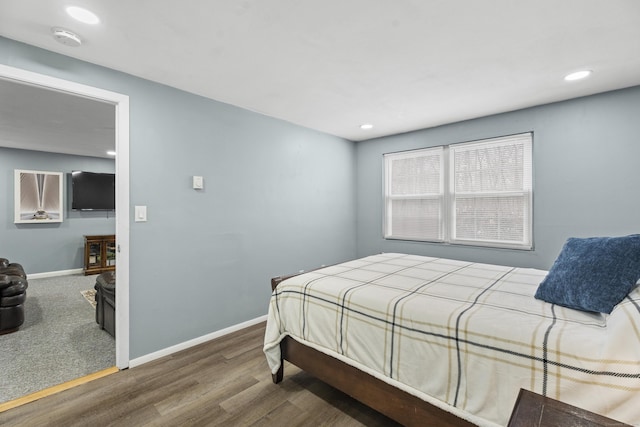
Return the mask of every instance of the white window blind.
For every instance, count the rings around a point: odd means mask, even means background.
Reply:
[[[385,238],[429,241],[525,249],[532,248],[532,133],[516,135],[453,145],[385,155]]]
[[[482,243],[531,249],[532,175],[532,135],[528,133],[477,142],[451,145],[449,156],[450,190],[452,206],[450,242],[473,244]]]
[[[403,153],[394,153],[385,155],[386,210],[385,237],[389,238],[427,240],[432,241],[443,241],[444,237],[443,218],[445,205],[444,194],[444,160],[442,147],[437,147]]]

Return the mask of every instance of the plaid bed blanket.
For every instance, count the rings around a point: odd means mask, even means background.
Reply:
[[[346,362],[398,387],[480,425],[506,425],[521,387],[630,424],[640,425],[640,292],[637,287],[609,316],[568,309],[536,300],[533,296],[546,271],[508,267],[402,254],[380,254],[302,274],[282,282],[273,293],[270,302],[264,350],[273,373],[280,365],[279,341],[286,335]]]

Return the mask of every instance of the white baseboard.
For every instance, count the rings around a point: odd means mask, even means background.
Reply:
[[[81,268],[77,269],[64,270],[48,272],[29,274],[27,272],[27,278],[30,279],[48,278],[53,277],[63,276],[76,274],[83,273],[84,270]]]
[[[267,320],[267,315],[259,317],[206,335],[186,341],[181,343],[140,357],[130,360],[128,367],[133,368],[160,358],[189,348],[209,341],[237,331]]]

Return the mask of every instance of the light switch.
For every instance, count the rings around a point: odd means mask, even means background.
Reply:
[[[135,206],[135,222],[146,222],[147,220],[147,206]]]
[[[204,188],[204,184],[203,177],[201,176],[193,176],[193,188],[196,189],[202,189]]]

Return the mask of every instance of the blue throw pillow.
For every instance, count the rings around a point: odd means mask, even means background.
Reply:
[[[621,237],[569,238],[545,278],[538,287],[535,298],[551,303],[579,310],[610,314],[613,309],[634,287],[640,278],[640,234]]]

